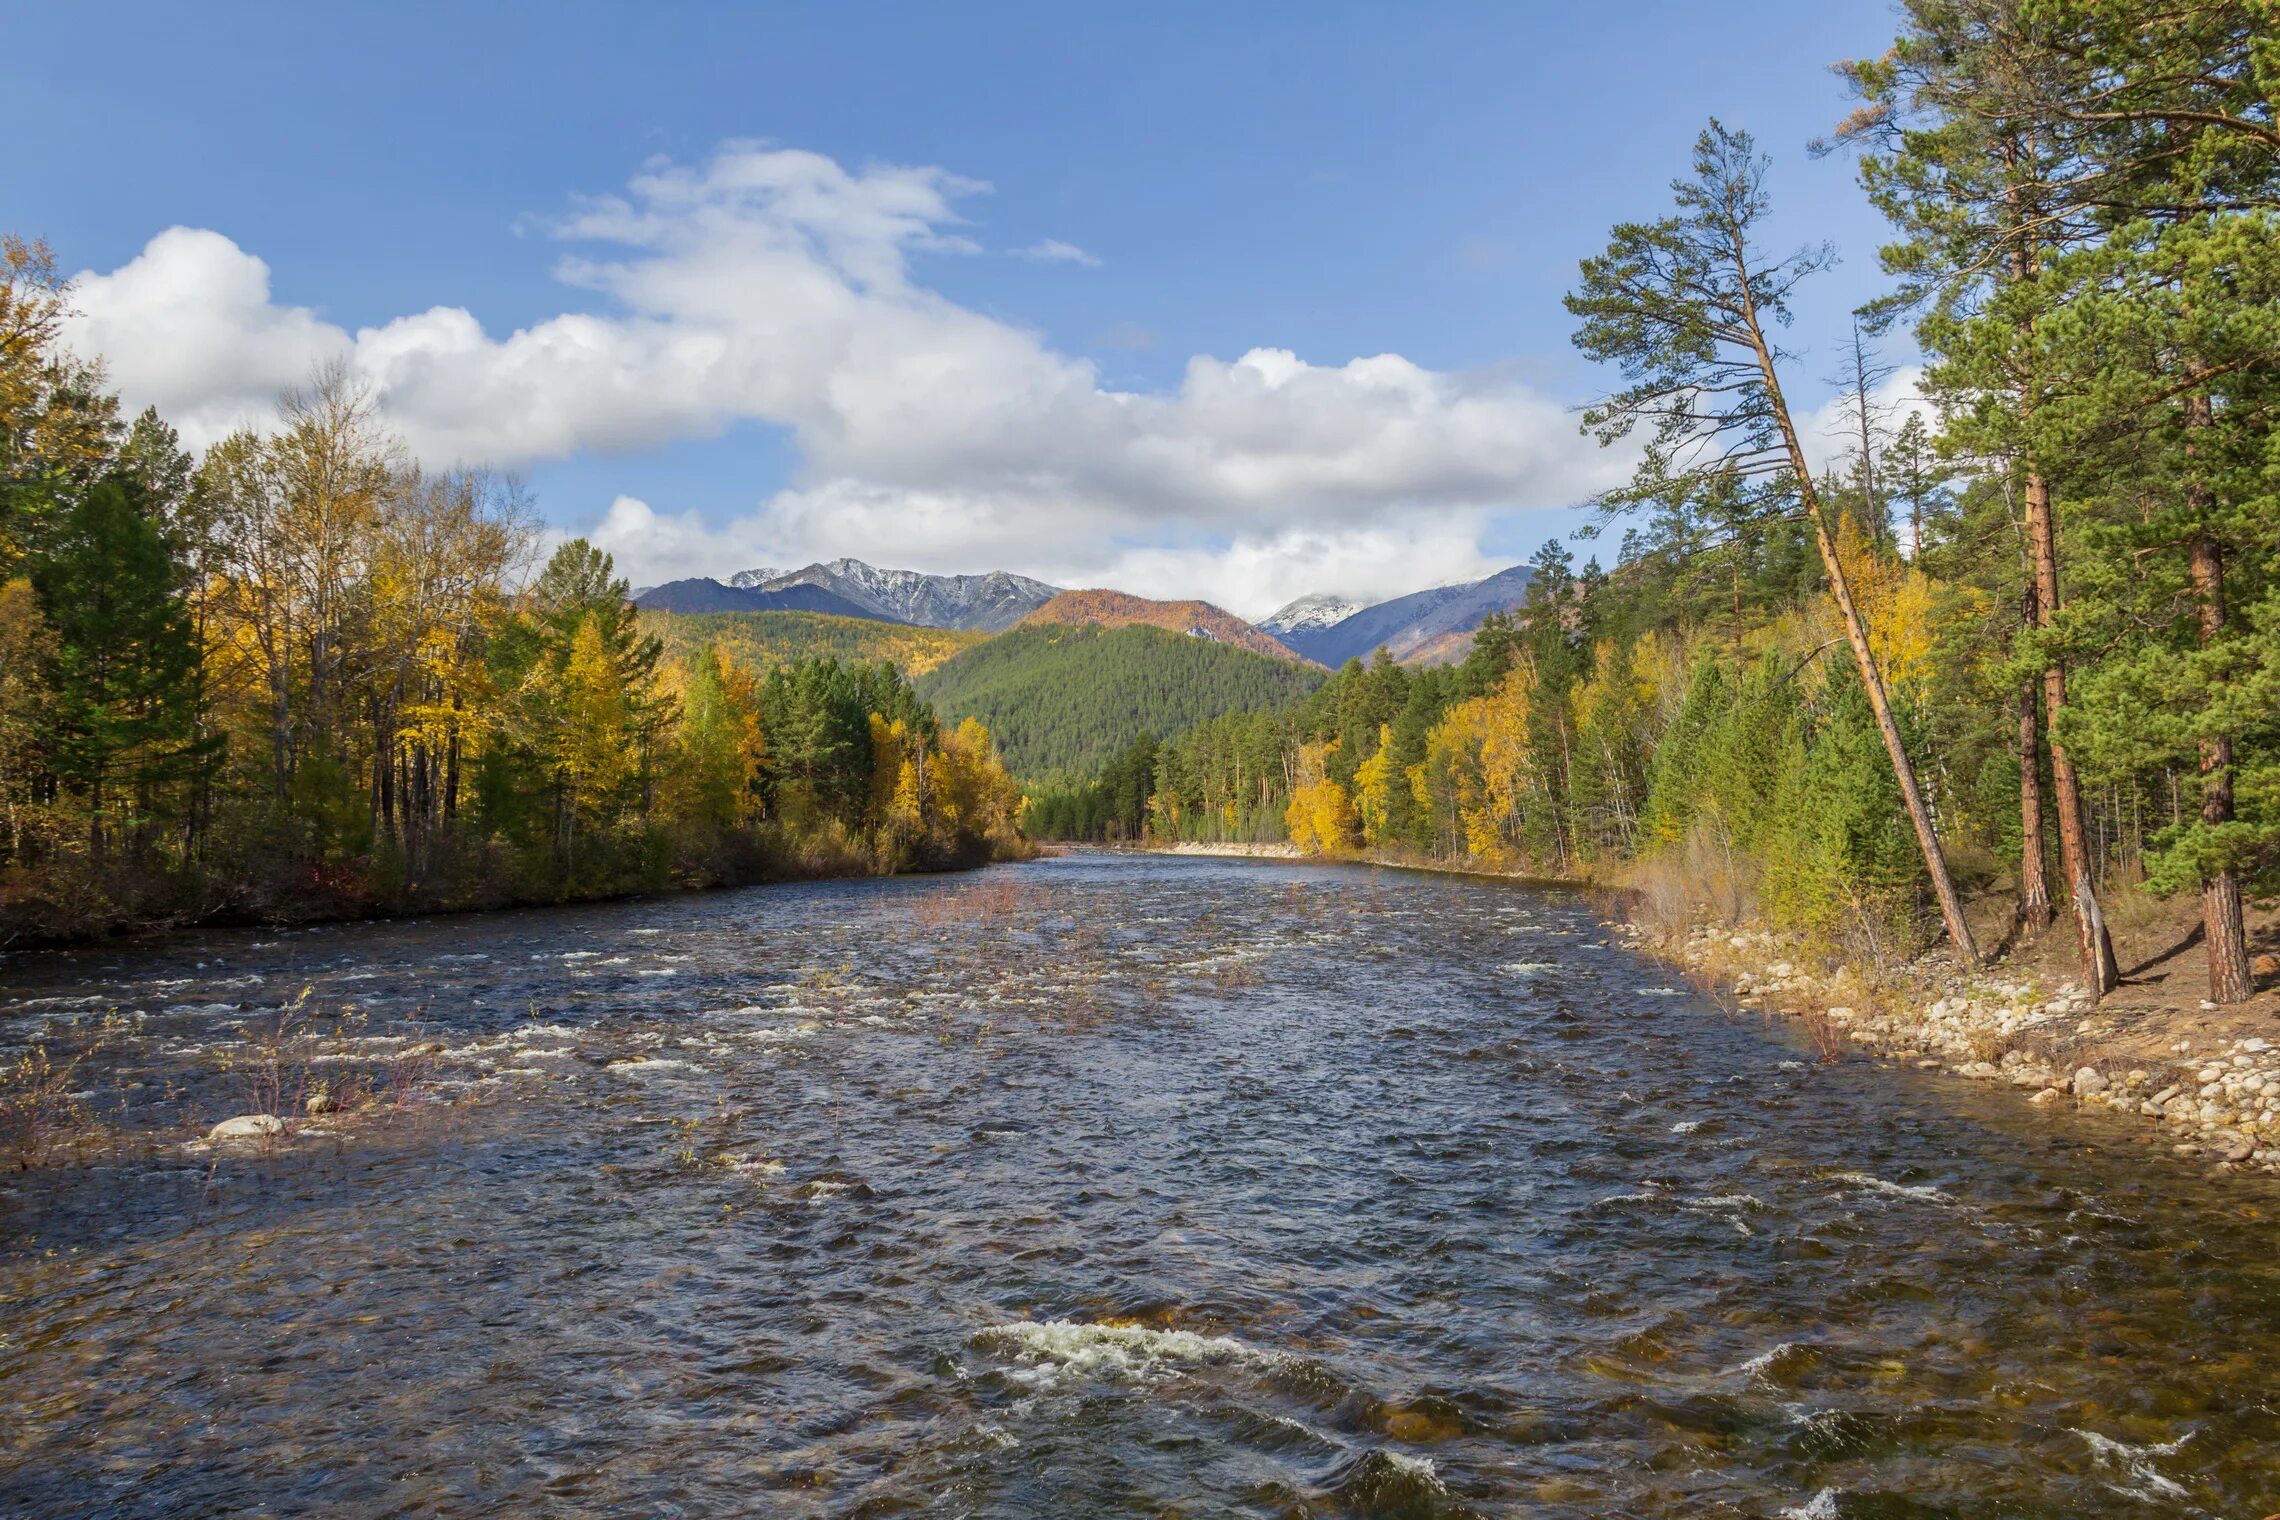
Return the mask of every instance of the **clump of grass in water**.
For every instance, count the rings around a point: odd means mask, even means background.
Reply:
[[[56,1050],[46,1040],[31,1045],[0,1071],[0,1147],[21,1172],[47,1165],[60,1150],[82,1151],[109,1138],[111,1132],[94,1113],[80,1089],[82,1069],[124,1028],[124,1020],[115,1011],[72,1044]]]
[[[313,989],[306,986],[271,1018],[252,1030],[244,1047],[220,1053],[221,1072],[239,1080],[248,1112],[275,1116],[286,1128],[257,1138],[264,1153],[304,1115],[347,1121],[362,1117],[397,1118],[428,1088],[440,1066],[441,1044],[412,1036],[394,1056],[335,1080],[320,1069],[343,1064],[343,1056],[368,1028],[368,1014],[351,1004],[327,1027],[309,1010]]]

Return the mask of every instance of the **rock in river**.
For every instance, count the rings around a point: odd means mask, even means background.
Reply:
[[[2240,1162],[2248,1160],[2253,1154],[2256,1148],[2255,1142],[2247,1136],[2236,1131],[2220,1130],[2206,1137],[2208,1151],[2225,1162]]]
[[[215,1124],[207,1134],[208,1141],[219,1141],[254,1138],[264,1138],[282,1133],[285,1127],[283,1121],[271,1114],[252,1114],[233,1117]]]

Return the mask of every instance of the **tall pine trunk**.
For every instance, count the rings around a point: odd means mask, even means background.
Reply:
[[[2211,1000],[2222,1005],[2246,1001],[2254,992],[2244,926],[2241,888],[2237,874],[2221,867],[2201,879],[2205,947]],[[2210,491],[2196,479],[2188,482],[2187,495],[2196,520],[2189,548],[2190,576],[2196,603],[2196,629],[2199,646],[2206,648],[2222,637],[2226,616],[2222,553],[2206,524],[2214,503]],[[2216,735],[2199,740],[2198,768],[2201,784],[2201,821],[2216,828],[2234,821],[2233,748],[2229,735]],[[2191,394],[2184,405],[2188,437],[2214,426],[2213,407],[2205,390]]]
[[[2042,694],[2060,844],[2060,862],[2072,905],[2085,977],[2094,998],[2102,998],[2119,983],[2120,972],[2096,893],[2077,772],[2057,733],[2066,700],[2064,667],[2053,658],[2042,673]],[[2037,628],[2052,629],[2060,606],[2055,535],[2047,477],[2030,462],[2024,478],[2024,516]],[[2024,186],[2015,179],[2005,194],[2011,225],[2011,278],[2022,285],[2037,276],[2037,253]],[[2019,413],[2023,422],[2034,411],[2034,380],[2023,371],[2018,377]],[[2019,144],[2005,143],[2001,153],[2007,169],[2016,174],[2022,153]],[[2033,352],[2032,321],[2024,321],[2019,332],[2021,352]]]
[[[2063,665],[2054,660],[2042,672],[2042,691],[2060,845],[2061,868],[2071,899],[2086,980],[2094,997],[2101,998],[2118,986],[2121,974],[2096,891],[2088,835],[2077,770],[2056,729],[2066,704],[2066,678]],[[2059,603],[2056,550],[2048,482],[2039,472],[2029,471],[2025,483],[2025,516],[2036,597],[2038,626],[2046,632],[2054,627]]]
[[[2038,934],[2049,926],[2054,916],[2046,878],[2046,849],[2043,828],[2044,806],[2038,724],[2039,710],[2037,682],[2031,678],[2021,683],[2019,698],[2018,749],[2020,776],[2021,855],[2019,916],[2024,929]]]

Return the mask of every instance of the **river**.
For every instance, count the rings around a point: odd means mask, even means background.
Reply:
[[[610,905],[262,932],[13,957],[0,966],[0,1054],[117,1010],[122,1030],[88,1070],[89,1100],[142,1132],[142,1144],[0,1182],[0,1512],[60,1516],[618,1514],[648,1516],[2263,1516],[2280,1509],[2280,1198],[2265,1179],[2214,1182],[2146,1156],[2128,1127],[2030,1112],[2009,1093],[1861,1061],[1824,1065],[1784,1029],[1726,1013],[1610,939],[1579,898],[1508,883],[1342,867],[1078,854],[970,876],[774,887]],[[272,1145],[184,1146],[203,1123],[364,1071],[395,1072],[396,1096],[377,1116],[322,1116]],[[280,1089],[261,1052],[295,1001],[306,1024]]]

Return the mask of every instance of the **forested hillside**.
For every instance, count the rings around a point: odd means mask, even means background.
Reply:
[[[1817,473],[1781,387],[1803,367],[1780,341],[1791,294],[1827,261],[1823,250],[1767,248],[1764,161],[1746,136],[1712,123],[1689,174],[1585,262],[1570,304],[1578,347],[1619,381],[1584,420],[1603,439],[1652,439],[1635,482],[1600,503],[1626,530],[1613,572],[1546,550],[1524,611],[1483,628],[1463,666],[1447,671],[1355,666],[1285,713],[1204,723],[1070,799],[1064,816],[1093,831],[1212,838],[1280,834],[1325,854],[1368,848],[1495,866],[1666,881],[1675,899],[1808,931],[1874,959],[1944,938],[1964,962],[1984,955],[1964,904],[2000,897],[2015,935],[2067,934],[2094,995],[2118,978],[2106,917],[2115,899],[2146,891],[2196,902],[2214,1002],[2240,1002],[2253,990],[2241,899],[2280,889],[2280,54],[2269,5],[1950,7],[1919,0],[1889,54],[1848,67],[1863,104],[1838,133],[1892,229],[1892,294],[1852,336],[1847,457]],[[1925,350],[1930,413],[1895,416],[1875,404],[1874,324],[1904,320]]]
[[[1170,734],[1216,714],[1277,707],[1321,684],[1324,672],[1213,641],[1141,626],[1110,629],[1072,625],[1015,628],[961,654],[918,680],[919,692],[947,718],[976,717],[999,739],[1012,772],[1028,780],[1090,776],[1111,756],[1141,734]]]
[[[748,667],[762,671],[773,665],[820,657],[863,663],[889,662],[909,678],[921,675],[988,638],[984,632],[941,629],[808,612],[784,611],[688,614],[642,611],[642,626],[660,640],[669,652],[686,656],[715,643]]]

